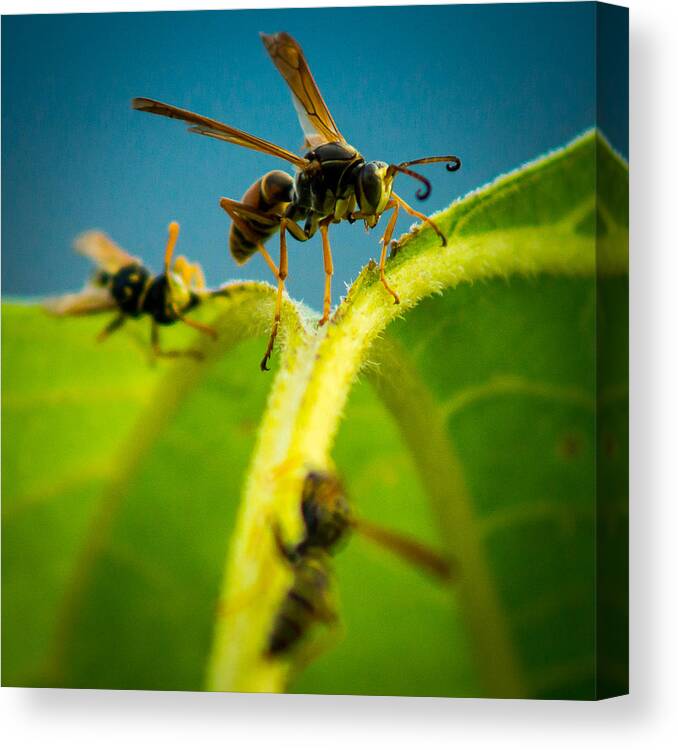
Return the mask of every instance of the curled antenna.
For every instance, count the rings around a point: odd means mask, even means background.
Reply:
[[[451,155],[441,156],[427,157],[410,161],[404,162],[399,165],[401,167],[408,167],[414,165],[433,163],[447,162],[446,169],[451,172],[456,171],[461,167],[461,161],[457,156]]]
[[[419,200],[425,200],[430,195],[431,189],[431,185],[428,179],[418,173],[406,168],[402,163],[398,165],[389,165],[389,171],[392,175],[395,172],[400,172],[420,181],[424,184],[424,189],[419,188],[415,194]]]
[[[461,161],[457,156],[451,155],[439,156],[426,157],[405,162],[395,165],[390,165],[389,171],[392,175],[395,172],[400,172],[416,179],[424,184],[425,189],[419,189],[416,193],[416,197],[420,200],[424,200],[430,195],[431,189],[431,184],[427,179],[418,173],[408,169],[409,166],[436,163],[447,162],[446,167],[447,171],[453,172],[458,170],[461,166]]]

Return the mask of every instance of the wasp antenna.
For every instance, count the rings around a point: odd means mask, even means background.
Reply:
[[[168,227],[169,234],[165,252],[164,265],[166,275],[170,272],[170,265],[175,246],[178,239],[179,231],[180,227],[177,221],[171,221]]]
[[[446,165],[447,171],[452,172],[457,171],[461,166],[461,160],[457,157],[451,157],[450,161]]]
[[[404,162],[399,165],[401,167],[408,167],[413,165],[417,165],[433,163],[448,162],[446,166],[448,171],[457,171],[461,166],[461,161],[458,156],[450,155],[440,156],[426,157]]]
[[[413,178],[416,179],[424,184],[424,189],[419,188],[415,194],[419,200],[425,200],[430,195],[431,189],[431,185],[428,179],[427,179],[422,175],[407,168],[401,164],[397,165],[390,165],[389,170],[391,173],[396,172],[400,172]]]

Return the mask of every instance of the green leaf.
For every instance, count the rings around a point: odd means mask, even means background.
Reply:
[[[526,391],[544,389],[586,402],[590,419],[576,421],[559,436],[563,454],[580,453],[592,442],[594,426],[595,274],[613,277],[626,274],[628,255],[623,192],[596,194],[596,178],[606,170],[624,181],[623,164],[593,131],[566,147],[473,194],[436,217],[449,241],[443,249],[429,228],[401,240],[399,255],[388,271],[389,282],[400,294],[401,306],[394,306],[372,265],[364,270],[337,311],[328,332],[317,334],[276,387],[284,408],[268,410],[246,486],[223,591],[226,602],[241,602],[249,588],[260,592],[252,606],[239,608],[218,623],[208,683],[213,689],[277,690],[290,678],[292,665],[265,659],[263,645],[289,581],[273,544],[262,545],[271,517],[277,515],[289,534],[299,533],[299,489],[307,468],[332,469],[334,440],[355,378],[372,357],[379,363],[380,353],[370,349],[392,319],[437,292],[441,297],[421,303],[429,316],[416,325],[404,351],[415,351],[437,330],[445,330],[452,339],[434,339],[435,347],[422,358],[430,363],[420,374],[404,355],[379,368],[398,394],[410,393],[409,400],[392,411],[398,419],[420,416],[415,435],[404,432],[429,491],[449,551],[458,555],[462,569],[458,601],[476,657],[477,674],[486,694],[501,696],[548,694],[562,688],[579,695],[583,683],[593,696],[595,619],[592,598],[588,628],[582,627],[570,640],[587,651],[561,663],[560,653],[551,648],[543,673],[527,674],[506,599],[495,579],[503,558],[497,558],[477,528],[479,511],[463,460],[457,457],[448,430],[451,415],[436,418],[435,386],[455,387],[449,368],[459,368],[472,383],[483,383],[483,378],[522,382]],[[502,480],[515,482],[514,493],[528,509],[541,505],[560,511],[553,461],[540,463],[544,454],[528,452],[531,457],[522,475],[515,472]],[[576,586],[593,586],[593,524],[591,519],[589,558],[573,557],[570,568],[551,567],[544,575],[549,586],[562,588],[563,579],[576,578]],[[524,402],[516,401],[497,416],[511,429],[542,430],[541,440],[548,436],[543,409],[538,412],[536,424]],[[501,308],[480,307],[477,321],[466,304],[450,319],[449,299],[482,300],[490,281]],[[531,277],[535,295],[512,298],[504,279]],[[570,482],[575,499],[594,511],[593,458],[589,452],[590,494]],[[529,348],[527,371],[509,367],[518,342]],[[474,435],[478,452],[489,435],[499,435],[491,421]],[[404,665],[403,644],[383,644],[383,652]],[[487,374],[479,367],[481,354],[494,359],[494,368]],[[432,468],[423,458],[432,439],[432,454],[440,458]],[[392,683],[387,692],[409,692],[410,675],[402,686]],[[356,691],[355,685],[324,686],[323,691]],[[400,376],[412,370],[413,387],[406,389]],[[445,654],[451,644],[438,638],[438,654]],[[456,353],[450,344],[463,337],[464,349]],[[547,537],[532,528],[534,545]],[[597,239],[598,216],[603,217],[605,229]],[[445,402],[461,394],[443,389]],[[409,659],[417,663],[418,638]],[[550,379],[540,379],[539,360]],[[511,339],[515,346],[507,351],[500,344]],[[419,621],[426,620],[430,612],[419,610]],[[576,478],[586,483],[584,470]],[[282,464],[286,472],[271,471]]]
[[[597,292],[608,300],[606,330],[622,343],[628,258],[627,170],[594,132],[469,196],[435,217],[449,240],[445,249],[427,228],[400,239],[398,256],[387,263],[387,276],[403,302],[394,306],[372,263],[363,270],[328,326],[318,331],[305,325],[306,313],[286,303],[283,355],[273,382],[256,371],[271,310],[271,291],[263,285],[240,286],[202,311],[206,319],[220,318],[220,341],[205,362],[152,369],[124,337],[101,348],[91,345],[92,321],[52,322],[30,307],[4,308],[3,552],[4,668],[5,683],[180,689],[277,690],[428,695],[594,696],[594,551],[596,396],[606,411],[602,472],[618,475],[625,463],[626,372],[622,346],[609,348],[607,366],[596,375]],[[291,577],[274,544],[270,526],[275,520],[290,538],[300,534],[299,491],[307,468],[338,469],[360,514],[447,550],[459,561],[460,581],[448,591],[357,537],[335,559],[345,638],[302,671],[300,662],[264,659],[262,650]],[[613,536],[623,532],[624,488],[619,484],[599,521]],[[622,648],[607,654],[609,673],[624,681]]]
[[[162,332],[167,346],[203,348],[207,357],[200,364],[188,359],[150,365],[146,323],[129,322],[124,330],[100,346],[93,341],[104,323],[98,319],[53,319],[34,306],[3,304],[3,671],[5,684],[196,689],[201,685],[213,618],[220,563],[225,554],[243,472],[265,401],[268,382],[256,369],[272,314],[273,291],[268,285],[249,283],[229,286],[227,295],[205,304],[200,315],[220,331],[216,345],[180,326]],[[282,334],[292,345],[302,325],[294,307],[288,304]],[[152,643],[173,642],[171,659],[160,659],[146,639]]]

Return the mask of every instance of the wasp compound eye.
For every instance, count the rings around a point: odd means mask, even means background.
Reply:
[[[381,200],[383,185],[383,179],[379,167],[374,163],[366,163],[360,171],[358,182],[360,204],[362,211],[366,212],[375,210]]]

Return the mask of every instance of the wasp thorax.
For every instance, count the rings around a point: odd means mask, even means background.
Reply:
[[[380,161],[372,161],[366,163],[359,169],[356,181],[356,196],[361,213],[373,218],[373,222],[366,218],[366,222],[371,226],[375,226],[377,220],[386,207],[391,196],[393,176],[388,173],[388,165]]]

